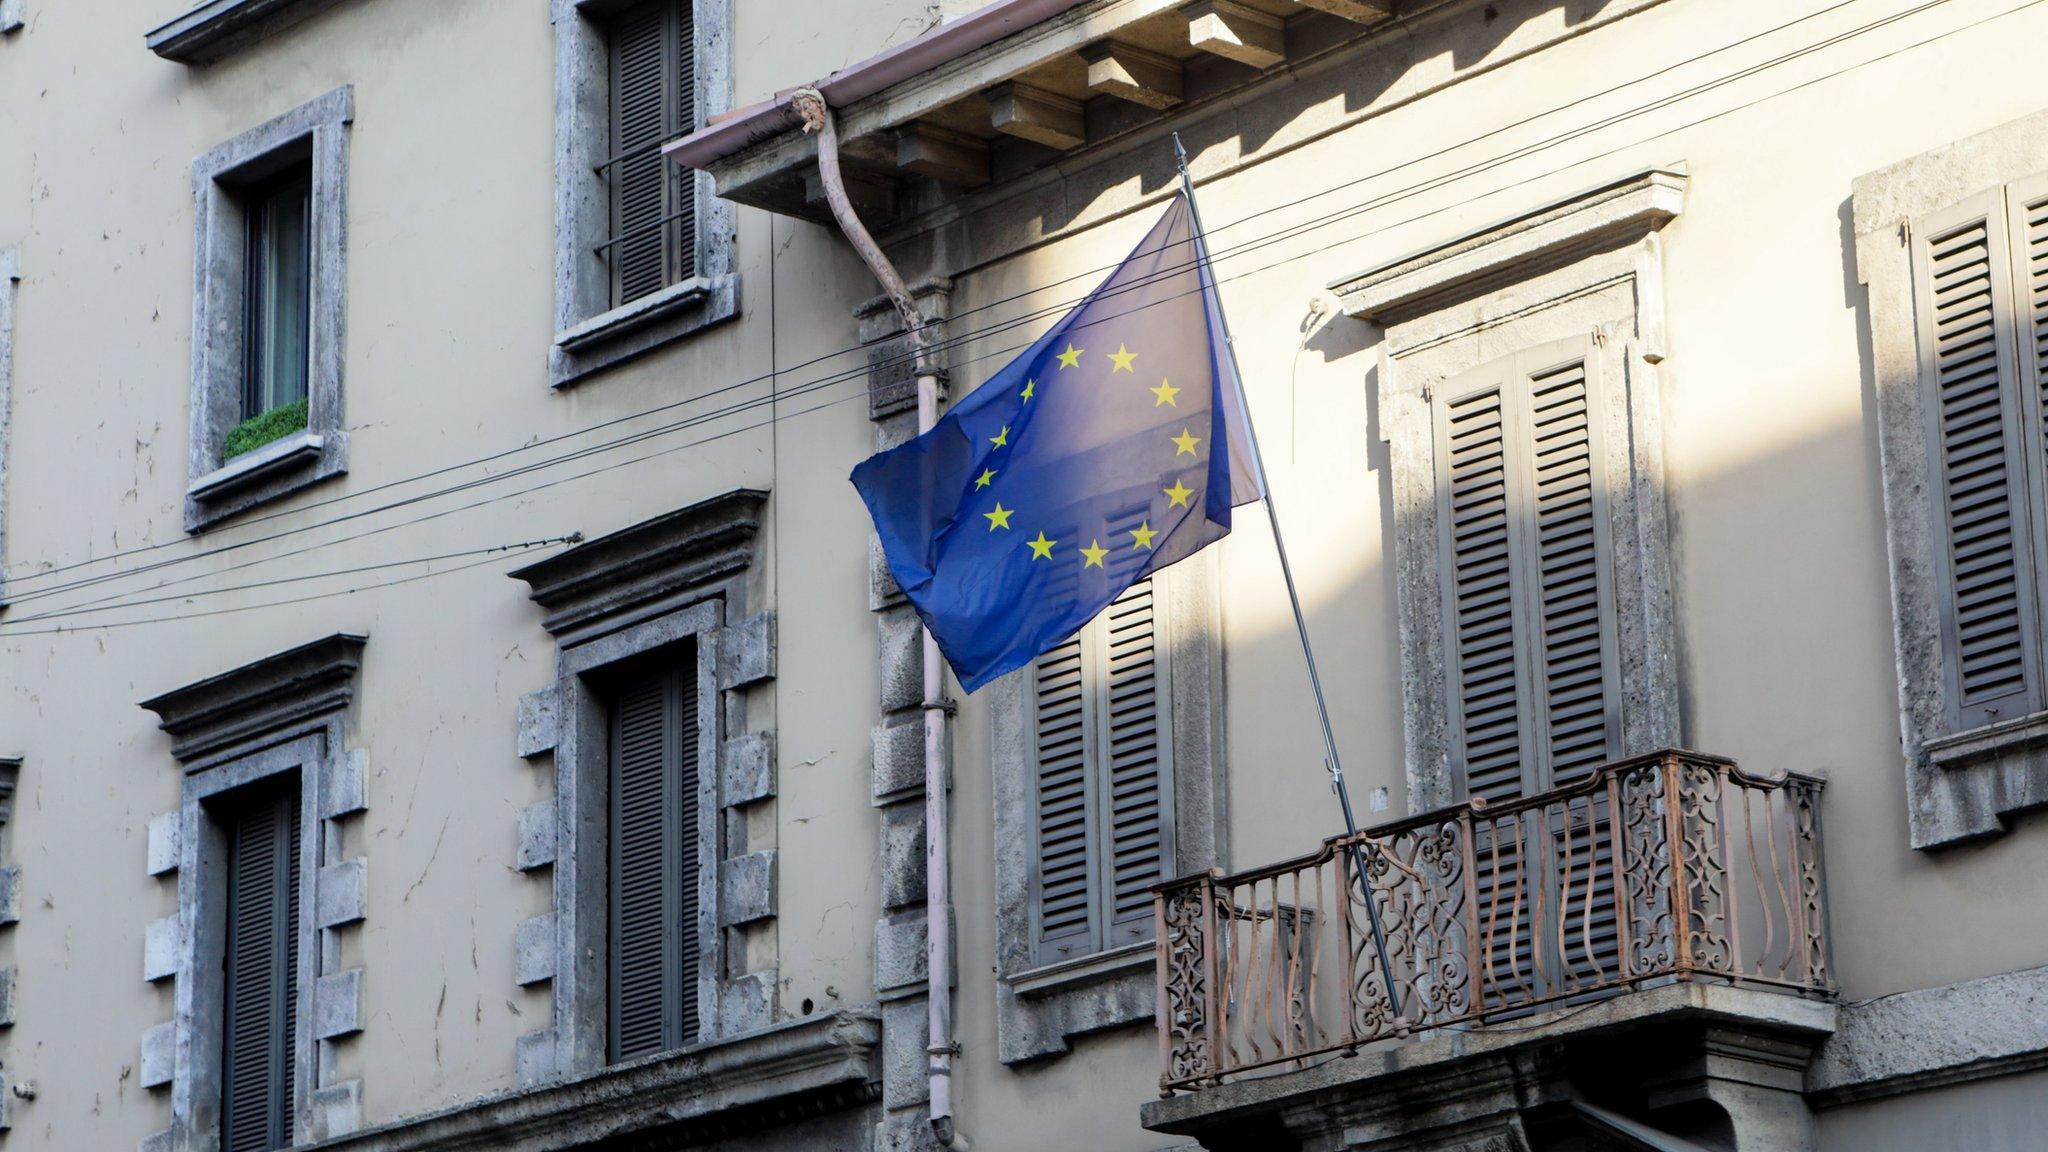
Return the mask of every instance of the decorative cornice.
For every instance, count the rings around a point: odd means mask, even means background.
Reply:
[[[173,737],[172,754],[188,766],[223,748],[284,729],[304,729],[311,722],[346,707],[354,694],[353,682],[366,640],[363,636],[338,633],[143,701],[140,706],[158,714],[161,728]]]
[[[444,1112],[408,1119],[312,1146],[322,1152],[549,1152],[592,1147],[625,1150],[684,1147],[741,1133],[783,1127],[880,1098],[880,1021],[872,1012],[849,1011],[820,1014],[535,1089],[489,1096]]]
[[[1574,195],[1539,210],[1494,224],[1411,256],[1331,282],[1328,289],[1340,298],[1345,313],[1384,325],[1487,291],[1508,280],[1521,280],[1589,254],[1635,240],[1660,228],[1682,210],[1687,177],[1682,170],[1657,168]]]
[[[163,58],[191,65],[208,64],[244,46],[271,35],[334,5],[339,0],[206,0],[145,34],[148,48]]]
[[[548,612],[542,625],[562,640],[587,638],[594,626],[686,589],[705,587],[748,566],[768,493],[756,490],[736,489],[574,547],[508,574],[529,584],[531,598]]]

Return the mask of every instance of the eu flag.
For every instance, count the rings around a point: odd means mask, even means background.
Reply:
[[[1065,641],[1133,584],[1228,534],[1233,507],[1261,498],[1242,395],[1224,339],[1220,308],[1185,196],[1177,198],[1140,244],[1100,286],[1025,352],[950,410],[930,432],[860,463],[851,476],[872,516],[891,571],[969,693]]]

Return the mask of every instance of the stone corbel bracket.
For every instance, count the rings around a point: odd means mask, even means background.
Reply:
[[[775,849],[748,850],[748,812],[776,796],[776,739],[772,727],[749,727],[749,693],[775,676],[776,630],[772,612],[746,614],[746,580],[768,495],[740,488],[593,540],[510,574],[527,583],[558,646],[557,681],[520,699],[517,752],[527,760],[548,758],[555,794],[520,811],[514,862],[521,871],[551,875],[552,907],[516,926],[515,975],[521,987],[551,983],[555,1004],[551,1027],[522,1037],[516,1055],[519,1082],[529,1086],[587,1073],[603,1063],[603,978],[589,925],[603,921],[586,871],[602,865],[578,859],[577,815],[604,772],[601,701],[586,682],[586,673],[677,642],[695,639],[700,683],[715,693],[704,759],[717,819],[716,867],[703,887],[706,1040],[731,1037],[766,1027],[775,1020],[777,970],[773,965],[744,970],[741,934],[776,916],[777,860]]]
[[[143,1141],[144,1149],[182,1147],[181,1139],[206,1128],[220,1095],[218,1061],[195,1057],[195,1051],[219,1042],[221,990],[184,977],[211,962],[199,953],[210,885],[196,870],[209,825],[203,806],[211,797],[279,771],[298,770],[303,804],[311,825],[313,871],[301,881],[302,924],[312,935],[301,947],[300,1032],[293,1045],[304,1089],[296,1103],[302,1141],[341,1137],[361,1127],[360,1081],[333,1081],[331,1044],[361,1031],[365,1017],[362,968],[342,969],[342,930],[364,921],[368,874],[364,857],[340,859],[344,821],[365,811],[366,751],[346,749],[345,720],[356,691],[365,637],[336,634],[142,702],[157,714],[184,772],[182,806],[153,818],[147,827],[146,872],[177,884],[178,911],[149,924],[144,932],[142,974],[146,982],[172,984],[175,1017],[142,1033],[138,1079],[144,1087],[170,1090],[174,1126]]]

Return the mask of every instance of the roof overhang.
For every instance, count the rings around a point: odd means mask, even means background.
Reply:
[[[1394,0],[1001,0],[813,84],[836,111],[849,190],[865,216],[884,224],[895,215],[900,190],[934,188],[939,199],[1058,162],[1068,154],[1286,67],[1292,53],[1362,36],[1393,14]],[[665,147],[672,160],[712,174],[720,197],[809,219],[826,216],[817,185],[815,140],[802,131],[790,90],[726,115]]]

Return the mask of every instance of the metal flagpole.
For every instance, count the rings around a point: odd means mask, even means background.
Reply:
[[[1403,1012],[1387,949],[1385,935],[1357,843],[1358,830],[1302,608],[1245,393],[1233,339],[1219,299],[1217,311],[1248,436],[1254,472],[1260,486],[1306,666],[1326,751],[1326,766],[1341,807],[1354,872],[1358,877],[1370,932],[1394,1018],[1399,1021]],[[1200,273],[1206,278],[1211,269],[1185,151],[1176,131],[1172,138],[1184,195],[1188,201]]]

